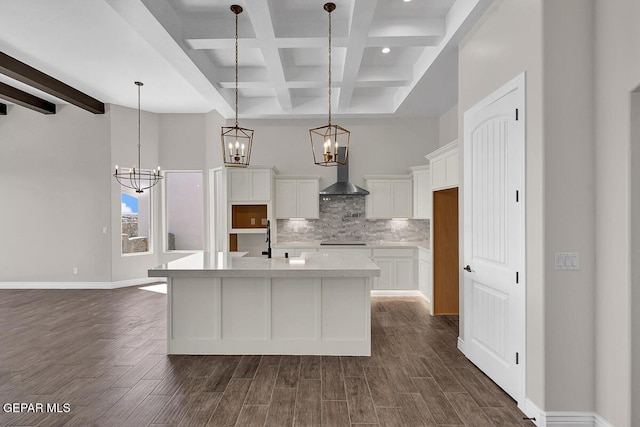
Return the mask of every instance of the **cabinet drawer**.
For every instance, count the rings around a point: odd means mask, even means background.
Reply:
[[[414,257],[414,249],[387,249],[381,248],[383,249],[373,249],[373,257]]]

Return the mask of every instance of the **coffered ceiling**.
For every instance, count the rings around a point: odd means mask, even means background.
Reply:
[[[233,2],[225,0],[45,0],[0,0],[0,50],[106,102],[134,106],[136,93],[132,81],[144,80],[143,109],[159,112],[206,112],[216,108],[225,118],[233,115],[234,93],[234,16],[229,7]],[[332,15],[333,52],[333,113],[347,116],[390,115],[439,115],[455,104],[457,97],[457,64],[455,51],[458,43],[492,0],[334,0],[337,6]],[[324,1],[298,0],[236,0],[245,10],[239,16],[240,118],[313,117],[327,115],[327,90],[328,56],[327,49],[328,15],[323,9]]]

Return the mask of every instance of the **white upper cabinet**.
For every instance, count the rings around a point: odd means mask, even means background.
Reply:
[[[283,177],[276,177],[275,185],[276,215],[277,219],[297,218],[314,219],[319,219],[319,176],[306,177],[281,176]]]
[[[271,192],[273,173],[273,167],[267,166],[251,166],[247,168],[227,168],[228,186],[229,195],[228,198],[229,201],[271,201]]]
[[[431,181],[430,168],[427,164],[426,166],[419,166],[410,168],[413,179],[413,219],[430,219],[431,215]]]
[[[413,188],[411,176],[365,176],[366,186],[370,193],[366,198],[366,202],[367,218],[389,219],[392,218],[411,218],[413,214]]]
[[[458,155],[458,145],[456,140],[425,156],[430,161],[431,177],[431,185],[433,191],[459,186]]]

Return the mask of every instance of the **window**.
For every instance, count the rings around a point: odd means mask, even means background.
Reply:
[[[143,193],[137,193],[133,190],[124,190],[121,194],[121,221],[122,255],[143,253],[147,253],[151,252],[151,215],[150,190]]]
[[[167,251],[188,251],[203,250],[204,245],[203,200],[203,174],[199,171],[165,171],[165,235],[166,243],[165,247]]]

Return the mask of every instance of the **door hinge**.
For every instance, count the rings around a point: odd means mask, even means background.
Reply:
[[[516,108],[515,113],[515,120],[518,121],[519,119],[519,109]]]
[[[516,352],[516,365],[519,364],[519,354],[520,353]]]
[[[516,190],[516,202],[519,202],[519,192],[520,191]]]
[[[516,284],[520,283],[519,282],[519,272],[516,271]]]

